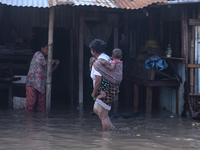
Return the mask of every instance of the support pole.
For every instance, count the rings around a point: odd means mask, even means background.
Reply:
[[[53,32],[54,20],[55,8],[53,7],[50,8],[49,23],[48,40],[48,52],[47,69],[47,74],[46,91],[46,116],[47,118],[50,114],[51,110],[51,91],[52,75],[52,64],[53,48]]]

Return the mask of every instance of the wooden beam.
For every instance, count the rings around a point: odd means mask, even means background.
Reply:
[[[200,64],[187,64],[186,67],[189,68],[200,68]]]
[[[0,59],[4,59],[9,60],[9,59],[12,60],[31,60],[33,56],[31,54],[31,56],[29,55],[25,56],[27,55],[23,56],[7,55],[0,55]]]
[[[147,80],[139,78],[132,77],[128,76],[124,76],[124,78],[125,80],[133,83],[136,84],[144,86],[170,86],[168,87],[179,86],[180,84],[181,83],[177,80],[163,80],[165,81],[161,80],[163,81],[159,80],[154,81],[150,80]]]
[[[196,97],[200,97],[200,93],[189,93],[190,96]]]
[[[48,44],[48,52],[47,69],[47,74],[46,91],[46,116],[47,118],[50,114],[51,110],[51,91],[52,75],[52,64],[53,48],[53,33],[54,23],[55,7],[51,7],[50,9],[49,22]]]
[[[0,64],[0,70],[5,69],[13,68],[11,69],[15,70],[28,70],[30,66],[31,65],[25,64]]]
[[[189,25],[198,26],[200,26],[200,19],[189,19]]]

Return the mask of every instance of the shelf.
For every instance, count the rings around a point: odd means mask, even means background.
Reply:
[[[174,62],[181,63],[185,63],[185,58],[173,57],[160,57],[163,59],[167,59],[165,60],[169,59],[173,61]]]

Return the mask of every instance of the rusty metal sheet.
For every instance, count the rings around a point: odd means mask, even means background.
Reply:
[[[50,7],[60,5],[64,5],[81,6],[97,6],[111,8],[131,9],[137,9],[145,7],[154,3],[165,3],[168,1],[166,0],[0,0],[0,3],[14,6],[31,7],[41,7],[45,8],[46,7]]]
[[[117,8],[128,9],[137,9],[145,7],[154,3],[165,3],[168,1],[166,0],[112,0],[115,4]]]

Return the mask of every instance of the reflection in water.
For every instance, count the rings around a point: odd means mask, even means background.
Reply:
[[[67,149],[72,150],[131,150],[161,150],[159,149],[168,150],[186,150],[191,149],[200,150],[200,125],[192,126],[193,121],[185,118],[171,117],[171,113],[165,111],[148,116],[148,117],[142,113],[136,117],[133,117],[133,111],[114,111],[109,114],[112,116],[116,116],[111,120],[116,128],[109,132],[102,132],[101,122],[97,116],[88,114],[92,109],[84,109],[81,107],[74,110],[53,110],[51,118],[45,118],[45,113],[25,113],[23,109],[3,111],[0,112],[0,150],[26,150],[30,149],[33,150],[37,149],[48,150],[63,150]]]

